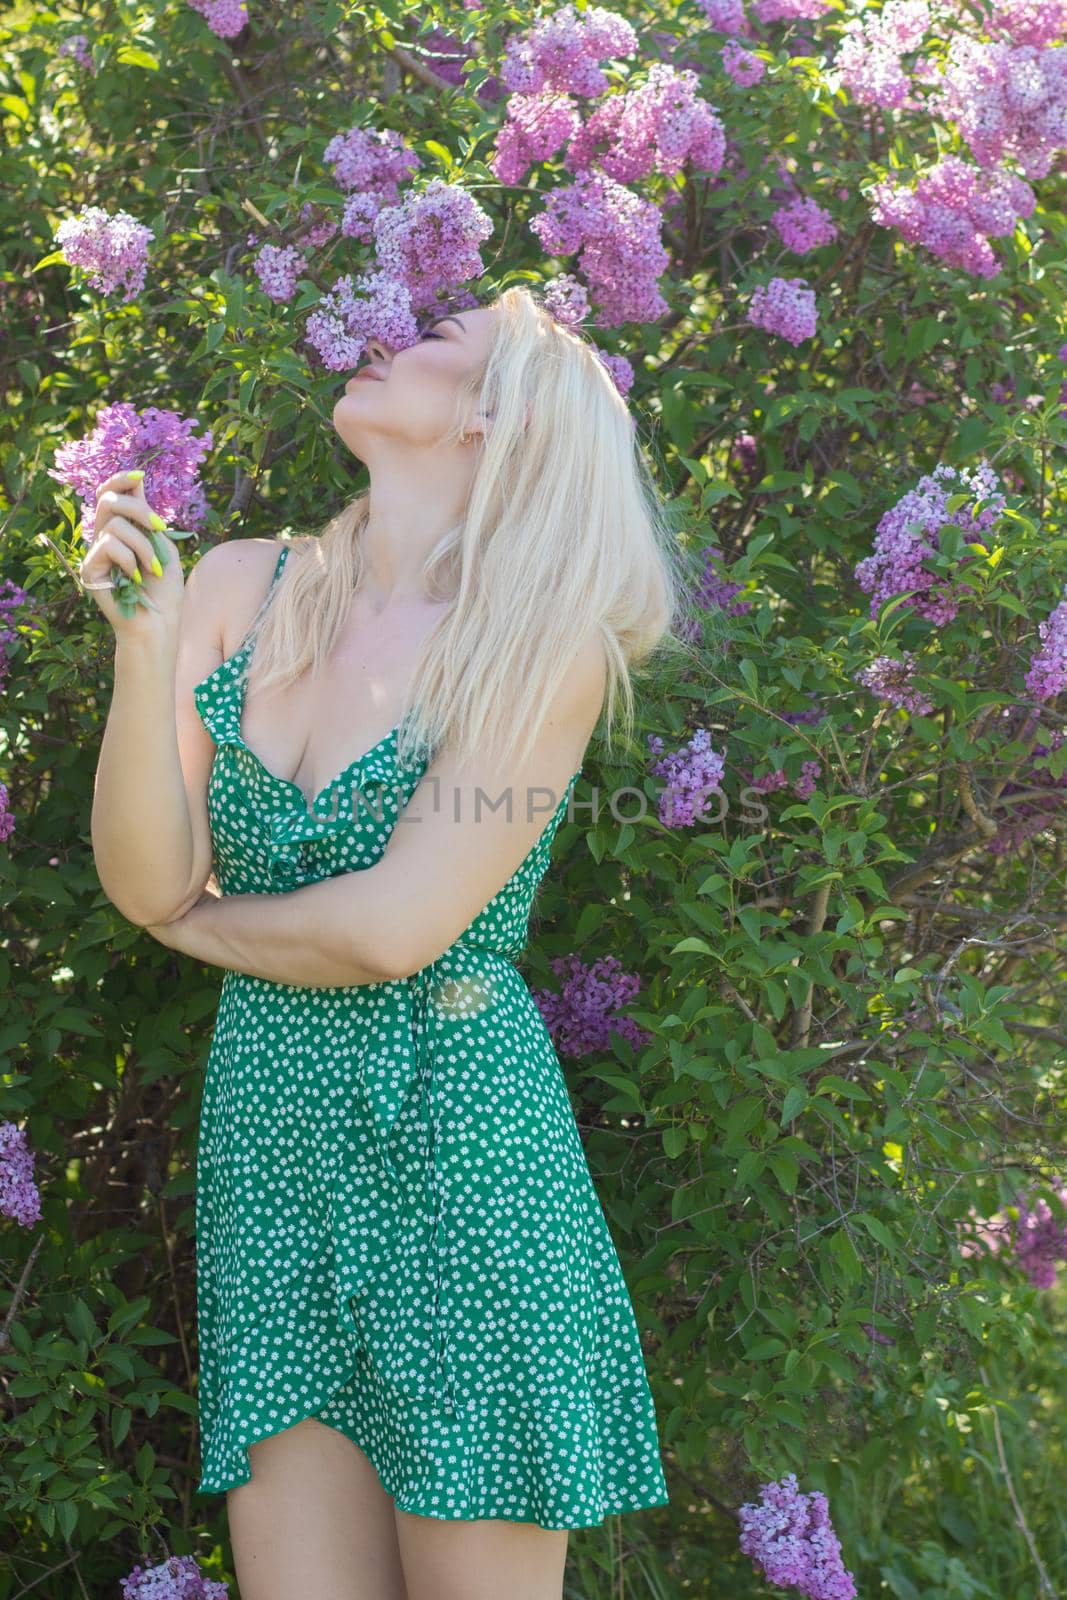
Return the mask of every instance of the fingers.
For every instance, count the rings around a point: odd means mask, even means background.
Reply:
[[[154,551],[145,534],[122,517],[111,518],[106,531],[97,535],[82,564],[82,574],[93,579],[108,572],[112,565],[118,566],[125,575],[135,582],[144,581],[140,574],[153,572]]]
[[[98,494],[94,525],[94,535],[101,533],[116,516],[125,517],[162,532],[166,526],[165,520],[152,510],[143,496],[143,490],[140,496],[111,489],[102,491]]]

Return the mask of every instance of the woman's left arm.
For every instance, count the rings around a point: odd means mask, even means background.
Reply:
[[[433,762],[420,780],[380,860],[372,867],[342,874],[281,894],[206,895],[181,918],[146,928],[160,943],[207,963],[277,982],[313,987],[359,985],[400,979],[420,970],[457,939],[523,863],[559,803],[586,747],[603,702],[604,670],[600,641],[592,638],[576,656],[529,758],[504,771],[473,762],[460,769],[446,753]]]

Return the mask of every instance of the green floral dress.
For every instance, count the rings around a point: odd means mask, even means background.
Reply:
[[[218,1494],[251,1478],[247,1446],[313,1415],[357,1442],[400,1509],[442,1519],[504,1518],[563,1528],[597,1525],[608,1515],[667,1503],[653,1403],[627,1285],[587,1165],[557,1053],[516,961],[527,941],[530,909],[579,771],[521,867],[448,950],[408,980],[311,988],[225,971],[203,1091],[197,1163],[196,1232],[202,1474],[196,1494]],[[207,793],[216,872],[223,893],[276,893],[371,866],[380,856],[427,763],[405,770],[396,758],[399,725],[328,784],[310,807],[299,787],[268,772],[240,735],[247,643],[195,687],[194,701],[217,746]],[[272,591],[289,552],[279,555]]]

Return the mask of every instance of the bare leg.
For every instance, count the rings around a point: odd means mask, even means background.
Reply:
[[[364,1453],[340,1431],[311,1417],[249,1447],[252,1479],[227,1491],[227,1508],[240,1600],[290,1600],[297,1595],[315,1596],[315,1600],[407,1600],[398,1546],[394,1504]]]
[[[420,1516],[396,1509],[395,1518],[408,1600],[515,1600],[561,1600],[569,1530],[547,1530],[534,1523],[501,1519],[449,1520]]]

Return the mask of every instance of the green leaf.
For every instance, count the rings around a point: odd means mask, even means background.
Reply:
[[[159,65],[157,58],[148,51],[136,45],[122,44],[116,54],[117,63],[137,66],[147,70],[158,71]]]

